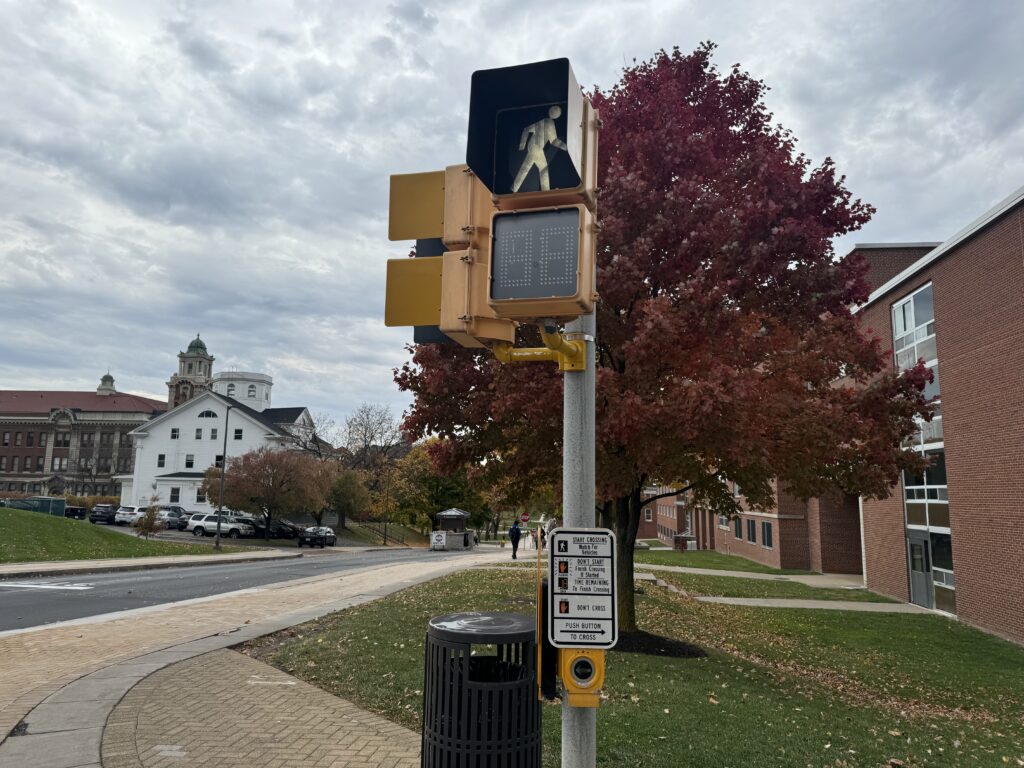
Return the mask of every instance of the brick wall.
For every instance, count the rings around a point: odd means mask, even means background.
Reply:
[[[883,500],[863,499],[864,525],[864,543],[866,562],[866,584],[870,590],[905,601],[910,599],[909,590],[907,556],[901,481],[893,486],[891,497]],[[891,299],[883,298],[866,309],[862,316],[862,327],[866,333],[879,337],[882,349],[887,351],[891,363],[892,338]],[[902,297],[914,289],[901,287],[893,297]]]
[[[813,513],[809,504],[808,515],[809,544],[813,547],[810,562],[811,570],[827,573],[861,574],[862,564],[859,510],[856,496],[844,495],[817,499]],[[811,535],[812,523],[817,520],[818,535]]]
[[[869,268],[866,278],[873,291],[914,263],[927,253],[934,248],[927,246],[920,247],[896,248],[856,248],[855,252],[865,258],[868,262]]]

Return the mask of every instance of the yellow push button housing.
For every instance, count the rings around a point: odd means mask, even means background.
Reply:
[[[606,666],[606,652],[602,649],[561,648],[559,652],[559,674],[570,705],[577,707],[597,707],[600,703],[600,691],[604,683]]]

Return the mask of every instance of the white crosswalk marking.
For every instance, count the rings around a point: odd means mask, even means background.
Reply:
[[[0,581],[0,589],[7,588],[34,589],[69,590],[89,590],[94,588],[91,584],[83,583],[66,583],[44,584],[33,584],[13,582]]]

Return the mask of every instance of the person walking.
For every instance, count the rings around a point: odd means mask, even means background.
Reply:
[[[518,519],[514,521],[508,533],[512,548],[512,559],[517,559],[517,552],[522,533],[520,528]]]

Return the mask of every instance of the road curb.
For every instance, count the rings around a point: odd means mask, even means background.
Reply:
[[[181,562],[141,563],[127,563],[122,565],[92,566],[94,565],[52,569],[35,570],[28,568],[23,571],[0,573],[0,581],[14,579],[19,579],[52,576],[72,575],[84,573],[106,573],[122,571],[152,570],[170,568],[218,565],[230,565],[235,563],[272,562],[277,560],[294,559],[303,557],[304,553],[296,552],[277,555],[271,557],[265,556],[225,559],[214,559],[218,556],[209,556],[209,560]]]

